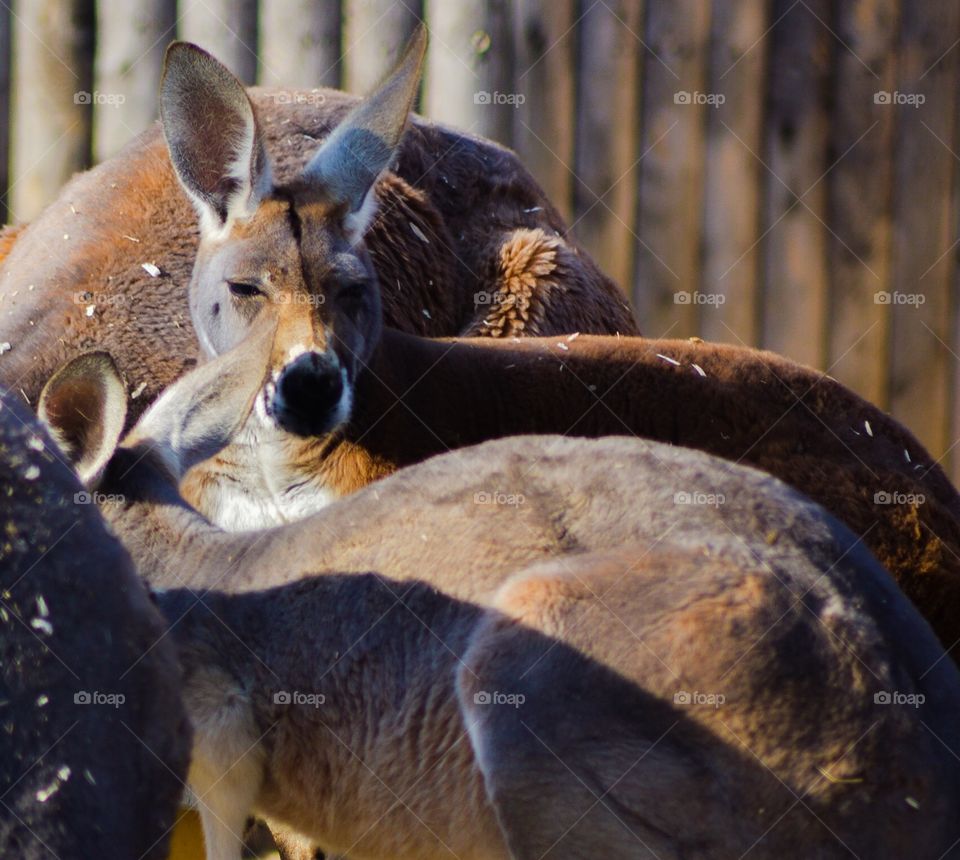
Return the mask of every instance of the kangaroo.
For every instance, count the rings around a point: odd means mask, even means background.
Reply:
[[[267,374],[247,423],[222,453],[187,476],[181,491],[189,502],[222,528],[240,531],[296,521],[396,469],[458,447],[517,433],[632,434],[692,447],[766,469],[819,502],[864,539],[925,613],[948,649],[960,640],[960,623],[942,596],[948,592],[960,601],[960,498],[941,470],[911,433],[834,380],[771,354],[745,348],[622,337],[480,338],[438,341],[387,327],[380,311],[382,278],[375,278],[330,215],[333,210],[347,212],[354,227],[369,205],[371,183],[393,143],[379,132],[375,98],[364,103],[328,137],[305,175],[340,175],[335,166],[356,152],[366,166],[351,189],[303,178],[285,186],[269,181],[253,112],[241,86],[196,48],[171,48],[161,98],[172,161],[207,224],[190,287],[192,316],[208,360],[244,342],[251,325],[265,313],[276,317]],[[202,114],[195,85],[210,78],[207,88],[219,95],[230,90],[233,109],[214,107],[218,114],[238,113],[236,139],[248,142],[240,157],[230,150],[210,156],[193,118]],[[417,77],[417,40],[386,91],[395,95]],[[566,277],[556,282],[561,293],[570,285]],[[269,256],[247,251],[270,247]]]
[[[53,441],[16,395],[0,393],[0,518],[4,529],[0,545],[0,856],[22,860],[85,858],[165,858],[186,771],[192,739],[181,693],[182,680],[173,644],[163,638],[163,624],[126,552],[107,529],[96,507]],[[110,416],[100,416],[108,433]]]
[[[110,415],[110,428],[122,427],[125,402],[116,368],[105,354],[89,357],[81,374],[69,365],[47,383],[40,407],[93,487],[114,495],[102,508],[154,588],[186,673],[184,693],[196,733],[189,782],[198,799],[210,858],[238,858],[243,821],[254,812],[330,851],[357,858],[539,858],[551,853],[574,858],[784,856],[941,857],[957,844],[960,771],[943,747],[956,748],[960,679],[930,630],[857,537],[814,503],[773,477],[693,450],[626,438],[587,440],[534,436],[499,440],[432,459],[368,487],[302,522],[259,533],[228,534],[209,524],[177,496],[178,477],[240,430],[268,375],[272,324],[263,316],[248,342],[182,378],[155,402],[118,447],[119,431],[92,432]],[[685,504],[677,492],[710,494],[711,504]]]
[[[863,540],[916,603],[951,652],[960,639],[960,547],[960,497],[940,467],[906,428],[831,378],[766,351],[697,342],[595,337],[436,341],[385,329],[369,360],[333,400],[325,402],[271,363],[249,418],[231,446],[187,475],[181,490],[191,504],[225,529],[240,531],[300,519],[378,479],[434,455],[504,435],[558,433],[589,437],[624,434],[690,447],[766,470],[823,505]],[[284,412],[302,412],[332,431],[318,437],[302,437],[282,426]],[[266,304],[256,315],[274,312]],[[276,329],[288,323],[281,315]]]
[[[409,114],[426,45],[426,31],[419,30],[393,74],[364,101],[335,90],[245,89],[223,66],[196,46],[176,42],[168,50],[160,100],[164,124],[151,127],[113,158],[74,178],[34,223],[0,235],[0,382],[35,406],[41,388],[57,368],[80,353],[100,349],[112,353],[133,391],[128,419],[131,425],[159,393],[221,341],[214,329],[250,309],[244,293],[253,292],[266,260],[337,281],[338,337],[370,316],[375,281],[387,324],[430,337],[464,334],[495,337],[577,331],[637,333],[637,326],[622,292],[575,243],[564,221],[513,152],[493,142]],[[201,289],[187,302],[192,271]],[[229,259],[233,287],[222,280]],[[322,337],[319,315],[313,324]]]

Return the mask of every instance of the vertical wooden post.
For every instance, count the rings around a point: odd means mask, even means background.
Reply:
[[[176,37],[176,0],[140,0],[136,4],[123,0],[97,0],[97,24],[98,32],[94,82],[98,101],[94,108],[94,158],[98,161],[115,154],[126,142],[146,128],[157,117],[157,93],[165,46]]]
[[[698,333],[701,265],[702,214],[706,112],[714,110],[715,94],[706,92],[706,73],[710,26],[710,5],[699,0],[678,0],[674,3],[650,3],[647,10],[645,66],[643,97],[639,197],[634,193],[638,208],[636,262],[633,296],[642,332],[650,336],[690,336]]]
[[[543,187],[547,195],[568,221],[572,219],[575,125],[576,12],[574,0],[520,0],[516,3],[513,29],[515,41],[514,80],[516,89],[524,98],[514,113],[513,143],[519,157]]]
[[[606,4],[596,4],[588,7],[579,24],[579,63],[577,71],[577,115],[574,199],[576,234],[604,270],[628,293],[631,282],[635,225],[635,190],[638,174],[637,130],[638,120],[640,38],[643,14],[642,2],[619,1]]]
[[[227,66],[244,84],[253,84],[257,76],[257,0],[203,0],[199,2],[187,1],[181,7],[180,31],[183,38],[196,43],[211,53]]]
[[[777,23],[769,35],[771,55],[769,109],[765,125],[765,158],[763,220],[761,226],[764,281],[764,302],[762,322],[762,345],[803,363],[823,367],[826,356],[827,299],[828,279],[826,250],[828,241],[825,174],[830,165],[827,152],[829,129],[827,98],[829,67],[835,38],[824,24],[830,21],[828,0],[805,0],[804,4],[794,5],[792,0],[776,0],[770,15]]]
[[[4,4],[0,9],[0,224],[6,224],[9,218],[9,211],[7,195],[9,183],[11,84],[11,64],[12,20],[10,7]]]
[[[512,70],[513,39],[511,33],[512,16],[506,0],[460,0],[454,4],[447,0],[427,0],[425,7],[432,37],[428,55],[424,91],[424,109],[428,116],[511,146],[514,120],[521,93],[515,91]]]
[[[955,134],[956,100],[960,56],[953,47],[960,34],[960,7],[955,4],[903,4],[900,31],[901,49],[895,92],[905,99],[921,95],[925,101],[918,106],[906,100],[886,106],[895,112],[896,134],[896,159],[894,168],[893,249],[890,308],[892,316],[891,414],[908,424],[936,458],[948,449],[949,386],[951,365],[949,314],[956,270],[954,236],[951,231],[952,201],[947,191],[957,175]]]
[[[422,17],[422,8],[418,0],[344,0],[343,15],[343,87],[351,92],[362,95],[371,91],[394,65],[401,51]]]
[[[18,6],[13,28],[12,159],[10,183],[11,216],[17,220],[30,220],[48,203],[71,175],[89,164],[92,121],[93,61],[95,16],[93,0],[33,0]]]
[[[758,232],[762,167],[758,159],[763,150],[763,99],[766,77],[766,52],[762,39],[769,25],[766,0],[714,0],[711,40],[709,90],[723,96],[724,104],[706,111],[707,119],[703,224],[704,247],[701,290],[709,296],[718,296],[714,303],[701,306],[700,333],[705,339],[753,346],[759,342],[758,304],[760,297]]]
[[[271,0],[260,5],[260,42],[261,65],[259,82],[264,85],[302,88],[335,87],[340,86],[340,53],[341,13],[339,0]]]
[[[831,279],[827,368],[831,374],[877,405],[886,406],[889,356],[890,306],[878,301],[878,294],[890,291],[891,193],[895,110],[890,105],[877,103],[877,94],[895,89],[894,81],[897,45],[897,0],[841,0],[838,8],[837,35],[850,49],[837,45],[833,113],[831,119],[831,152],[839,159],[825,181],[829,192],[829,222],[832,232],[828,240],[829,270]]]

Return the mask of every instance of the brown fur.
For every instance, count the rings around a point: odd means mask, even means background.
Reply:
[[[57,367],[76,354],[95,348],[109,350],[120,366],[131,390],[141,392],[131,408],[131,421],[165,387],[196,362],[197,348],[185,296],[197,248],[196,216],[173,173],[158,125],[134,140],[120,155],[73,179],[44,213],[19,233],[0,265],[0,341],[11,342],[12,350],[0,358],[0,381],[35,405],[41,387]],[[380,277],[386,323],[420,335],[494,334],[476,329],[489,307],[475,304],[475,293],[500,290],[487,280],[504,243],[511,243],[515,231],[538,231],[562,237],[563,250],[574,266],[577,289],[555,294],[524,330],[529,334],[575,331],[634,333],[637,329],[620,291],[573,242],[563,221],[513,153],[495,144],[416,118],[404,135],[395,172],[383,178],[377,189],[381,212],[366,241]],[[277,99],[279,90],[250,90],[278,183],[289,182],[358,99],[337,91],[323,91],[323,103]],[[153,279],[140,264],[153,262],[163,274]],[[413,222],[431,241],[425,244],[410,228]]]
[[[0,265],[9,253],[17,237],[27,224],[14,225],[10,224],[0,228]]]

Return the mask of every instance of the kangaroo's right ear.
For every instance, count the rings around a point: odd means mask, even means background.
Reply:
[[[160,115],[170,157],[179,179],[199,212],[202,235],[218,233],[234,219],[252,215],[263,196],[269,192],[271,183],[269,165],[254,109],[240,81],[222,64],[198,46],[185,42],[174,42],[167,49],[160,87]]]
[[[95,484],[116,448],[125,422],[128,399],[120,374],[110,355],[104,352],[93,352],[71,360],[54,373],[41,392],[37,414],[60,447],[72,462],[83,484],[90,487]]]
[[[344,226],[352,242],[361,239],[371,224],[376,213],[374,186],[382,173],[388,169],[394,158],[416,96],[428,42],[426,25],[420,24],[411,37],[396,67],[376,90],[357,105],[331,133],[304,169],[304,175],[311,183],[324,188],[330,199],[346,207]]]

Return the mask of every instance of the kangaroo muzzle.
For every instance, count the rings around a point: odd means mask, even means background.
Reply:
[[[345,371],[334,352],[304,352],[284,367],[277,378],[269,410],[279,425],[285,430],[301,436],[317,436],[327,434],[349,419],[351,397]]]

